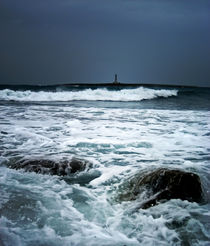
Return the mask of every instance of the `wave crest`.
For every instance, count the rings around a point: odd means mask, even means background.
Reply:
[[[158,89],[158,90],[141,87],[133,89],[124,89],[116,91],[117,90],[97,89],[89,89],[77,91],[60,91],[56,92],[42,91],[37,92],[28,90],[24,91],[17,91],[6,89],[0,91],[0,100],[28,101],[80,101],[84,100],[95,101],[140,101],[148,99],[152,99],[160,97],[164,97],[177,96],[178,91],[174,90]]]

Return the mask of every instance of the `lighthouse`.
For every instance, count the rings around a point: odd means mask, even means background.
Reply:
[[[117,77],[117,74],[115,74],[114,81],[113,83],[115,84],[119,84]]]

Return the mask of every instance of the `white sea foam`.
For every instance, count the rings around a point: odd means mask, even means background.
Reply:
[[[137,201],[133,201],[116,204],[111,202],[117,193],[117,188],[130,176],[146,168],[170,167],[183,169],[199,173],[204,187],[209,193],[209,153],[210,145],[208,132],[210,131],[209,119],[210,115],[209,111],[165,110],[89,107],[88,107],[78,106],[40,105],[1,105],[0,154],[0,211],[1,215],[0,222],[0,237],[4,245],[37,245],[50,245],[54,246],[73,245],[79,246],[114,245],[118,246],[127,245],[131,246],[144,245],[162,245],[179,246],[183,244],[182,240],[191,245],[208,245],[209,238],[209,203],[201,205],[175,199],[146,210],[139,210],[135,213],[129,213],[133,208],[138,206]],[[61,177],[37,174],[7,168],[7,163],[19,158],[50,158],[57,160],[64,158],[69,158],[76,156],[90,161],[94,165],[90,171],[99,171],[101,175],[96,177],[86,185],[71,183]]]
[[[82,100],[97,101],[101,100],[106,101],[139,101],[147,99],[152,99],[160,97],[164,97],[177,96],[178,90],[172,90],[160,89],[158,90],[141,87],[133,89],[123,89],[119,91],[115,91],[104,89],[88,89],[81,91],[68,91],[50,92],[42,91],[36,92],[28,90],[24,91],[17,91],[6,89],[0,91],[0,100],[5,100],[26,101],[75,101]]]

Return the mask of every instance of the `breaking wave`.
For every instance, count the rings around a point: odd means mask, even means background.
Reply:
[[[141,87],[140,88],[130,89],[124,89],[116,91],[117,90],[99,89],[89,89],[74,91],[60,91],[56,92],[48,91],[38,91],[40,92],[28,90],[22,91],[18,91],[6,89],[0,91],[0,100],[27,101],[83,101],[81,100],[90,101],[140,101],[148,99],[152,99],[160,97],[164,97],[177,96],[178,90],[175,90],[157,89],[158,90]]]

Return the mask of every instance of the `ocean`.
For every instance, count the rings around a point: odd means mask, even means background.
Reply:
[[[210,118],[210,88],[171,87],[113,86],[109,87],[85,86],[0,86],[0,246],[7,246],[106,246],[169,245],[174,246],[203,245],[210,246]],[[175,199],[164,200],[146,209],[137,207],[143,196],[135,200],[120,201],[116,199],[121,191],[127,187],[122,185],[137,173],[143,173],[148,170],[155,170],[159,168],[164,168],[180,170],[197,174],[200,178],[203,192],[203,201],[199,203],[187,200]],[[17,168],[18,163],[28,162],[39,163],[44,160],[53,162],[57,164],[67,162],[75,158],[90,163],[90,167],[74,173],[68,172],[63,176],[43,172],[44,168],[29,170],[22,168]]]

